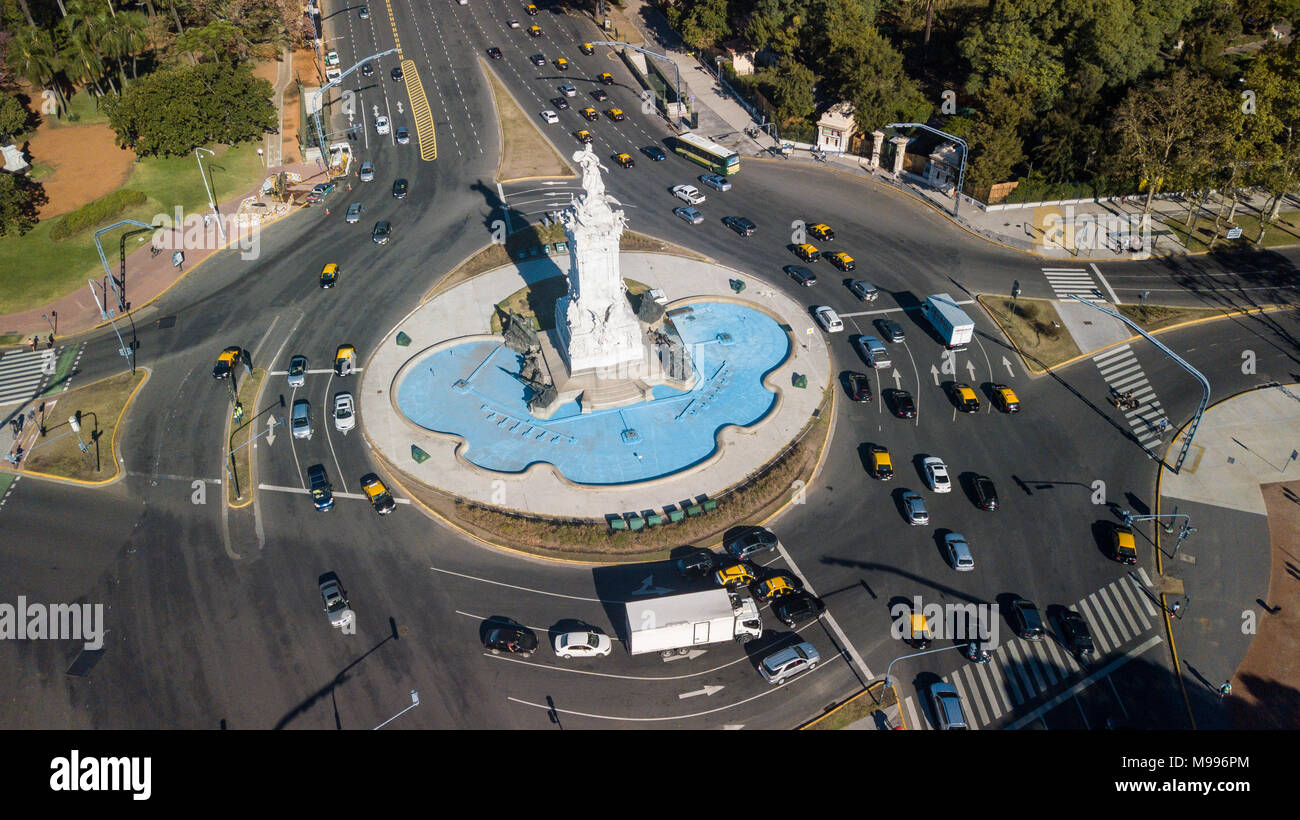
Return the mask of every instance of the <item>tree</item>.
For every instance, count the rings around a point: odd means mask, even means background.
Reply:
[[[134,150],[140,156],[160,155],[173,156],[189,153],[193,148],[211,143],[232,144],[256,139],[277,127],[275,109],[271,101],[272,85],[265,80],[253,77],[251,69],[245,65],[233,67],[223,63],[206,62],[193,66],[181,66],[159,70],[136,81],[118,97],[106,100],[106,110],[120,146]]]
[[[1278,217],[1283,197],[1300,186],[1300,42],[1293,40],[1287,46],[1265,48],[1249,68],[1244,87],[1253,94],[1254,110],[1246,118],[1246,126],[1259,150],[1259,157],[1250,175],[1251,182],[1267,190],[1272,199],[1270,205],[1263,210],[1258,241],[1262,240],[1269,223]],[[1249,97],[1233,102],[1246,106]]]
[[[250,43],[243,30],[231,23],[223,20],[217,20],[201,27],[191,28],[177,38],[178,47],[187,52],[203,54],[218,62],[236,63],[246,59],[251,55]]]
[[[6,95],[0,98],[0,137],[8,139],[29,130],[33,118],[32,114],[16,96]]]
[[[8,56],[11,67],[35,86],[53,90],[60,110],[66,110],[66,103],[58,76],[63,66],[63,59],[56,49],[50,32],[35,28],[26,28],[19,31],[10,44]]]
[[[744,36],[750,45],[757,49],[768,49],[782,58],[795,58],[801,51],[803,38],[802,33],[805,22],[808,18],[808,0],[758,0],[743,29]]]
[[[38,209],[49,201],[41,184],[33,181],[25,176],[0,172],[0,237],[13,234],[24,235],[39,223]]]
[[[975,189],[985,188],[1014,178],[1016,169],[1025,159],[1024,141],[1020,133],[1022,127],[1032,116],[1031,104],[1023,79],[1014,81],[1001,77],[992,77],[975,99],[978,118],[956,123],[949,121],[949,128],[967,141],[970,152],[967,168],[967,179],[969,186]]]
[[[1010,2],[999,2],[991,16],[973,29],[958,45],[958,51],[971,63],[972,71],[966,82],[967,91],[977,92],[995,77],[1018,82],[1031,94],[1036,110],[1046,110],[1059,95],[1066,81],[1066,70],[1062,57],[1062,49],[1045,37],[1042,28],[1018,14]]]
[[[760,81],[769,86],[771,92],[770,96],[775,106],[778,119],[782,125],[809,117],[816,109],[815,89],[816,77],[810,69],[795,60],[787,58],[782,60],[777,69],[764,69],[760,74]]]
[[[727,17],[727,0],[696,0],[692,8],[682,18],[680,32],[685,42],[695,48],[706,48],[725,38],[729,32]]]

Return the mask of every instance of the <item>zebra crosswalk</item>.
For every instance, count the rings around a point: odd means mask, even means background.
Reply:
[[[972,728],[987,726],[1046,694],[1055,687],[1084,677],[1087,670],[1050,635],[1039,641],[1027,641],[1018,637],[1002,641],[999,647],[991,652],[992,660],[984,664],[966,663],[941,679],[956,689],[962,701],[966,717]],[[1141,637],[1156,630],[1159,624],[1159,608],[1146,588],[1151,586],[1151,579],[1144,569],[1138,568],[1068,607],[1086,618],[1093,637],[1098,660],[1136,642]],[[923,693],[905,698],[900,706],[909,729],[933,729],[927,696]]]
[[[1107,350],[1092,357],[1106,383],[1119,393],[1130,393],[1139,404],[1135,409],[1124,412],[1124,416],[1130,427],[1130,431],[1143,447],[1149,447],[1153,442],[1158,443],[1162,438],[1162,424],[1167,427],[1167,418],[1161,404],[1134,353],[1127,343],[1118,347]]]
[[[1084,268],[1041,268],[1049,284],[1058,299],[1066,299],[1073,295],[1095,302],[1105,302],[1102,298],[1098,297],[1099,289],[1091,274]]]
[[[0,406],[24,403],[39,393],[43,381],[49,374],[53,373],[58,351],[52,349],[35,351],[27,349],[9,351],[0,356]]]

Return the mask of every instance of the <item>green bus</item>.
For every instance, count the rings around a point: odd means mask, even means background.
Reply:
[[[738,172],[740,161],[739,155],[734,151],[691,132],[685,132],[671,139],[671,146],[674,152],[687,159],[709,169],[715,173],[730,176]]]

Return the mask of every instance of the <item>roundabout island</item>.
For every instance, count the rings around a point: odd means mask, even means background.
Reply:
[[[805,307],[742,272],[705,261],[662,253],[620,253],[618,239],[627,221],[601,183],[599,160],[588,150],[573,155],[582,168],[584,193],[575,197],[563,216],[569,256],[543,256],[490,270],[443,291],[417,307],[387,335],[362,372],[362,413],[369,441],[402,476],[457,500],[506,512],[606,523],[618,530],[628,518],[666,524],[749,481],[787,451],[824,409],[830,378],[829,352]],[[538,304],[533,317],[503,312],[499,305],[521,289],[564,294],[550,311]],[[495,317],[505,331],[493,333]]]

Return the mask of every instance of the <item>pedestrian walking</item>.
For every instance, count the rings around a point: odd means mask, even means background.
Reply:
[[[54,346],[54,336],[52,332],[47,338],[47,349],[52,349]]]
[[[1219,694],[1223,697],[1230,695],[1232,691],[1232,687],[1229,681],[1225,681],[1219,688]]]
[[[1168,422],[1167,419],[1161,419],[1159,428],[1161,433],[1165,432],[1168,426]]]
[[[32,343],[32,350],[36,352],[39,342],[39,337],[33,335],[31,345]]]

